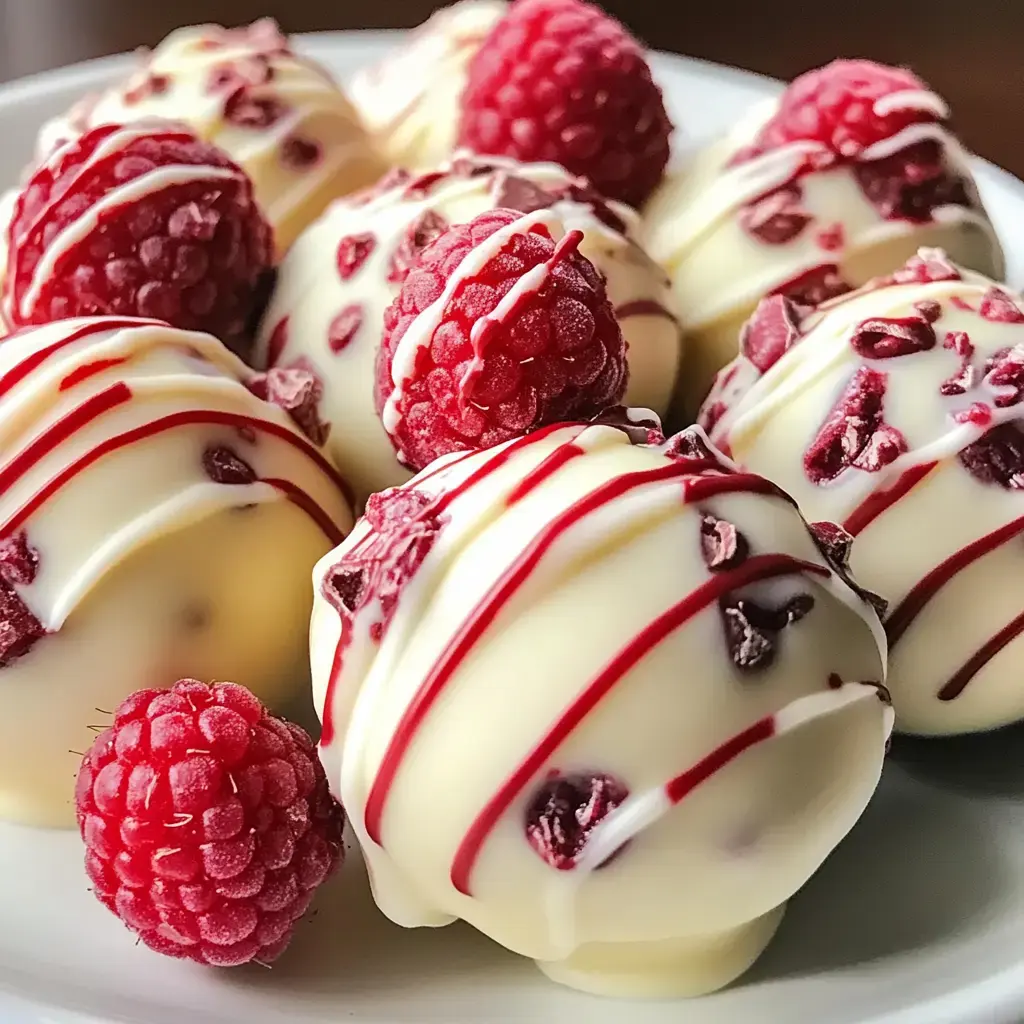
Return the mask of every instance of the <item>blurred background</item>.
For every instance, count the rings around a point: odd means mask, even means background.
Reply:
[[[908,64],[951,102],[956,124],[969,147],[1024,178],[1024,78],[1021,53],[1024,42],[1024,0],[863,0],[841,5],[831,0],[612,0],[603,0],[603,6],[626,22],[634,32],[653,47],[732,64],[788,79],[835,56],[870,56],[886,62]],[[443,3],[419,0],[171,0],[0,0],[0,79],[8,79],[77,60],[153,44],[178,25],[206,21],[239,24],[270,14],[289,32],[334,29],[411,27]]]

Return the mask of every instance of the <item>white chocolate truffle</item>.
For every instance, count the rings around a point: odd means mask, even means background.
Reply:
[[[924,251],[903,270],[852,295],[838,298],[806,316],[780,298],[765,300],[744,332],[746,354],[724,371],[702,418],[713,426],[712,436],[741,464],[776,481],[796,498],[807,518],[837,523],[857,539],[850,564],[858,581],[888,599],[889,681],[900,732],[933,735],[986,730],[1024,718],[1019,659],[1024,651],[1021,582],[1024,560],[1019,541],[1024,525],[1024,319],[1021,302],[978,274],[958,270],[938,251]]]
[[[507,9],[506,0],[462,0],[439,10],[380,61],[358,72],[350,84],[349,93],[365,124],[391,164],[412,169],[434,167],[448,159],[455,150],[462,92],[465,88],[470,61]]]
[[[565,226],[585,232],[579,251],[605,275],[608,296],[617,314],[628,349],[630,376],[625,402],[664,414],[670,403],[682,356],[681,337],[666,274],[636,244],[637,216],[627,207],[598,198],[556,165],[461,157],[439,169],[414,177],[398,172],[371,195],[339,201],[298,241],[280,269],[275,291],[258,333],[255,357],[258,366],[311,365],[324,383],[323,416],[332,426],[328,447],[360,497],[408,479],[411,474],[401,466],[374,406],[375,362],[387,307],[397,297],[407,269],[422,249],[450,225],[467,222],[484,211],[500,206],[529,212],[549,207]]]
[[[335,469],[282,408],[261,400],[245,385],[261,382],[214,338],[141,319],[90,318],[63,321],[11,335],[0,346],[0,688],[5,706],[0,722],[0,818],[45,825],[71,823],[76,751],[86,750],[116,704],[139,687],[169,685],[180,677],[236,680],[276,707],[300,694],[305,680],[310,569],[352,527],[351,511]]]
[[[948,108],[940,97],[925,90],[892,94],[879,101],[881,114],[891,114],[897,101],[921,120],[850,154],[837,154],[822,142],[803,139],[758,150],[756,146],[786,100],[771,100],[756,107],[731,133],[696,156],[691,165],[667,181],[645,209],[645,246],[670,273],[690,346],[686,382],[686,412],[691,416],[709,388],[715,372],[736,356],[738,331],[763,296],[779,293],[814,304],[894,270],[922,246],[944,247],[957,262],[998,279],[1004,274],[1003,254],[973,181],[969,156],[947,127]]]
[[[386,169],[348,98],[326,70],[294,51],[269,18],[244,29],[227,30],[213,24],[177,29],[146,57],[143,66],[124,83],[79,104],[64,118],[45,125],[37,148],[43,156],[57,143],[102,123],[127,123],[146,118],[162,118],[187,123],[200,137],[221,147],[252,179],[257,201],[273,228],[279,258],[333,199],[369,185]]]
[[[350,538],[318,564],[311,640],[314,693],[323,721],[322,757],[364,851],[377,904],[403,926],[439,926],[460,917],[515,952],[535,959],[552,978],[590,991],[620,995],[695,995],[724,985],[744,971],[767,944],[789,899],[855,823],[877,785],[892,718],[883,690],[884,637],[874,611],[823,553],[787,497],[763,479],[735,473],[692,430],[658,447],[632,446],[625,427],[561,424],[484,451],[443,457],[406,486],[373,496]]]

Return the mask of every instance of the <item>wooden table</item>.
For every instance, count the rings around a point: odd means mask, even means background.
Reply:
[[[970,147],[1024,178],[1024,76],[1021,72],[1021,41],[1024,36],[1024,0],[862,0],[842,4],[796,0],[604,0],[604,6],[624,19],[636,33],[653,46],[787,77],[839,55],[866,56],[911,66],[951,101],[959,130]],[[215,20],[235,25],[265,14],[275,16],[286,30],[402,27],[417,24],[438,4],[427,0],[379,0],[367,3],[354,0],[179,0],[165,4],[147,0],[8,0],[3,7],[0,77],[9,78],[87,57],[154,43],[177,24]]]

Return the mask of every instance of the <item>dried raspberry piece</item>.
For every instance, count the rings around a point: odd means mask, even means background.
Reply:
[[[364,319],[364,314],[362,306],[358,304],[350,304],[342,309],[332,320],[328,327],[328,346],[332,353],[337,354],[344,350],[354,339],[363,325]]]
[[[719,606],[730,656],[735,666],[742,671],[757,671],[769,668],[775,658],[778,634],[788,626],[803,619],[814,608],[814,599],[808,594],[799,594],[775,609],[747,598],[724,597]]]
[[[255,470],[231,448],[222,445],[206,447],[202,459],[204,470],[209,477],[216,483],[232,486],[250,485],[258,480]]]
[[[397,487],[369,496],[365,512],[365,520],[371,531],[358,546],[348,551],[326,574],[321,589],[322,596],[346,619],[375,601],[379,611],[370,626],[370,634],[377,642],[382,638],[393,615],[403,588],[414,577],[436,541],[446,517],[435,515],[430,495],[410,487]]]
[[[980,315],[987,321],[998,323],[1024,323],[1024,313],[1013,297],[998,287],[992,287],[984,295],[979,310]]]
[[[994,427],[977,441],[963,449],[959,454],[959,461],[975,479],[984,484],[995,485],[1011,490],[1024,489],[1024,429],[1017,423],[1010,422]]]
[[[913,304],[915,309],[921,317],[929,323],[934,323],[941,318],[942,312],[942,308],[939,302],[932,300],[921,300]]]
[[[1018,404],[1024,396],[1024,343],[1012,347],[998,350],[985,363],[983,382],[997,393],[993,400],[996,407],[1005,408]]]
[[[405,464],[420,470],[441,455],[458,450],[490,447],[549,422],[588,420],[622,398],[628,376],[624,342],[598,270],[576,251],[582,233],[570,232],[556,245],[544,229],[511,210],[485,212],[468,224],[450,228],[424,251],[385,315],[385,327],[377,362],[376,405],[398,454]],[[453,276],[456,283],[435,321],[417,323],[417,348],[412,358],[403,357],[400,382],[393,379],[395,356],[412,324],[450,288]],[[457,273],[469,252],[486,243],[489,257],[473,274],[460,278]],[[517,224],[523,227],[505,232],[500,246],[487,242],[495,232]],[[531,284],[519,293],[512,292],[529,273]]]
[[[879,279],[872,284],[876,287],[885,287],[890,285],[921,284],[963,280],[961,272],[948,258],[943,250],[922,248],[902,267],[889,276]]]
[[[0,577],[12,585],[28,586],[34,582],[39,568],[39,553],[28,541],[27,534],[23,531],[0,541]]]
[[[957,373],[946,379],[940,386],[940,393],[945,396],[954,396],[963,394],[977,385],[978,377],[978,372],[972,361],[974,353],[974,347],[966,332],[947,332],[943,343],[943,347],[954,352],[960,359],[960,367]]]
[[[991,406],[981,402],[974,402],[968,408],[959,410],[952,414],[952,419],[959,424],[971,424],[986,430],[991,424],[993,419],[993,412]]]
[[[230,682],[208,686],[194,680],[181,680],[169,690],[141,690],[116,708],[113,726],[100,735],[83,759],[76,788],[77,821],[87,849],[85,866],[97,898],[156,952],[213,966],[233,966],[255,960],[269,964],[287,947],[298,920],[307,912],[316,889],[332,874],[342,859],[342,810],[331,794],[312,739],[299,727],[271,716],[252,693]]]
[[[800,315],[795,303],[787,297],[778,295],[761,300],[751,317],[743,326],[740,336],[740,351],[762,373],[766,373],[800,338]]]
[[[309,360],[300,359],[285,367],[274,367],[265,373],[255,374],[248,383],[249,390],[259,398],[282,408],[309,439],[316,445],[322,447],[326,442],[330,432],[330,424],[323,421],[319,413],[319,404],[323,397],[324,390],[322,382]]]
[[[23,601],[4,574],[0,578],[0,670],[29,652],[38,640],[44,637],[47,631]]]
[[[877,359],[896,358],[928,351],[936,346],[937,339],[935,330],[926,319],[909,318],[875,318],[863,321],[854,329],[850,339],[851,348],[864,358]]]
[[[937,140],[925,140],[883,159],[855,165],[854,172],[863,193],[882,218],[904,220],[914,223],[930,222],[937,208],[951,205],[969,207],[973,205],[966,181],[949,169],[943,148]]]
[[[339,275],[342,281],[348,281],[358,272],[376,247],[376,240],[374,235],[370,233],[360,233],[360,234],[344,236],[339,242],[336,255],[336,262]]]
[[[806,271],[775,288],[769,295],[782,295],[803,306],[813,307],[852,291],[852,286],[843,279],[836,264],[823,264]]]
[[[134,315],[165,320],[179,328],[207,331],[230,343],[241,337],[256,308],[261,280],[272,263],[271,230],[257,208],[248,176],[223,153],[182,127],[162,122],[148,122],[128,127],[105,125],[85,133],[36,169],[19,198],[10,228],[10,270],[3,282],[3,307],[9,322],[20,327],[70,316],[103,314]]]
[[[690,427],[674,435],[667,440],[662,451],[668,458],[689,460],[714,466],[716,470],[725,473],[732,473],[732,468],[723,459],[720,453],[711,446],[702,430],[698,428]]]
[[[739,214],[739,222],[742,229],[765,244],[778,245],[787,243],[798,237],[811,222],[813,218],[802,206],[803,193],[798,185],[789,184],[756,200],[742,208]]]
[[[731,523],[704,512],[701,519],[701,549],[706,566],[713,572],[731,569],[745,561],[749,553],[749,543],[744,535]]]
[[[610,774],[597,772],[575,772],[570,774],[554,774],[539,787],[527,809],[525,827],[527,840],[536,853],[550,866],[558,870],[570,870],[575,867],[594,828],[629,797],[629,791],[625,784]]]
[[[883,407],[887,379],[886,374],[863,365],[855,373],[804,455],[804,468],[809,479],[818,486],[827,483],[850,467],[876,473],[908,449],[901,433],[884,422]]]
[[[556,199],[554,195],[528,179],[506,172],[501,172],[496,175],[492,190],[492,200],[495,207],[515,210],[525,214],[552,207]]]
[[[934,112],[897,106],[881,114],[876,112],[876,103],[896,93],[927,91],[927,86],[910,71],[865,60],[835,60],[829,64],[801,75],[790,84],[783,95],[776,114],[764,125],[755,141],[751,155],[767,152],[796,141],[811,141],[820,143],[839,157],[855,158],[867,147],[891,137],[910,124],[936,121]]]
[[[399,244],[392,255],[389,265],[387,280],[393,284],[401,284],[425,248],[429,245],[448,229],[449,224],[441,215],[432,210],[427,210],[420,215],[408,228]]]
[[[578,0],[518,0],[496,25],[471,62],[463,99],[458,143],[480,154],[502,154],[525,162],[552,161],[587,179],[603,194],[639,207],[660,181],[668,160],[672,127],[639,43],[615,20],[596,7]]]
[[[889,603],[885,599],[861,586],[855,581],[850,572],[850,558],[855,538],[840,525],[825,521],[808,524],[808,528],[815,543],[825,559],[840,578],[863,600],[871,605],[880,619],[884,617]]]

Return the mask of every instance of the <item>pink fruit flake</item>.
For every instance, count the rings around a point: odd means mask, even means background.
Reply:
[[[979,311],[980,315],[987,321],[1007,324],[1024,323],[1024,313],[1017,304],[1013,297],[1001,289],[994,287],[988,290],[982,300]]]
[[[323,383],[310,362],[303,358],[286,367],[275,367],[264,373],[257,374],[250,379],[248,387],[256,396],[283,409],[308,438],[317,446],[324,446],[330,433],[330,424],[324,422],[319,415],[319,405],[324,393]]]
[[[733,524],[705,512],[701,520],[701,544],[702,554],[707,568],[713,572],[731,569],[745,561],[749,553],[749,544],[745,537]]]
[[[960,368],[955,374],[945,380],[940,386],[940,393],[945,396],[955,396],[963,394],[975,387],[978,379],[978,372],[972,361],[974,353],[974,347],[967,333],[961,331],[947,332],[943,344],[944,349],[953,351],[960,359]]]
[[[1024,343],[1013,347],[999,350],[986,362],[985,368],[984,383],[998,393],[993,400],[995,405],[1000,408],[1007,408],[1018,404],[1024,396]]]
[[[987,485],[995,485],[1011,490],[1024,489],[1024,432],[1018,423],[1005,423],[993,428],[977,441],[963,449],[959,454],[959,461],[977,481]]]
[[[922,249],[909,259],[905,265],[887,278],[877,281],[878,286],[912,284],[922,284],[962,280],[962,275],[958,268],[951,262],[942,250],[932,249]]]
[[[850,340],[852,348],[864,358],[877,359],[895,358],[924,352],[934,348],[937,342],[936,332],[927,320],[915,318],[875,318],[861,322],[855,329]]]
[[[795,240],[811,222],[812,218],[802,206],[802,191],[797,185],[789,184],[749,204],[740,211],[739,222],[744,231],[768,245],[780,245]]]
[[[930,324],[934,323],[941,318],[942,312],[942,308],[939,302],[932,300],[922,300],[914,303],[914,308],[922,318]]]
[[[353,234],[345,236],[339,241],[336,257],[336,262],[339,275],[342,281],[348,281],[359,271],[376,246],[376,238],[370,233]]]
[[[34,582],[39,569],[39,553],[28,541],[27,536],[23,531],[0,541],[0,578],[13,585],[29,586]]]
[[[907,450],[907,443],[900,432],[884,422],[883,407],[888,375],[863,365],[855,373],[804,455],[804,468],[809,479],[818,486],[828,483],[847,469],[853,468],[875,473],[892,462]]]
[[[203,454],[202,463],[207,476],[216,483],[232,486],[248,485],[257,481],[258,477],[254,469],[229,447],[220,445],[207,447]]]
[[[330,351],[335,354],[342,352],[354,339],[362,326],[364,319],[363,306],[354,303],[343,308],[332,320],[328,327],[328,333],[327,340]]]
[[[525,825],[526,838],[532,848],[550,866],[558,870],[570,870],[575,867],[594,828],[630,795],[626,785],[610,774],[576,772],[568,775],[554,774],[539,787],[527,809]]]
[[[740,351],[762,373],[766,373],[800,338],[800,313],[793,301],[781,294],[763,299],[742,329],[740,336]]]

